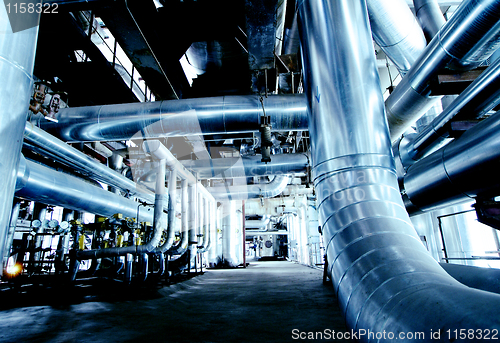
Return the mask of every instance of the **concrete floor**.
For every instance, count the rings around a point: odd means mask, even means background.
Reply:
[[[321,332],[325,330],[346,331],[331,286],[322,284],[322,271],[284,261],[253,262],[245,269],[209,270],[204,274],[168,287],[142,292],[106,284],[108,297],[87,295],[75,301],[62,290],[55,290],[49,296],[39,295],[35,298],[21,300],[17,306],[6,300],[7,291],[0,295],[0,342],[289,342],[296,341],[292,332]],[[76,288],[72,292],[89,294],[85,288]],[[36,303],[44,305],[28,306],[22,302],[31,304]]]

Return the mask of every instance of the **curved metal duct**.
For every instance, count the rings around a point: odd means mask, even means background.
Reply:
[[[21,198],[85,212],[92,213],[102,216],[109,217],[117,213],[121,213],[125,217],[136,218],[139,212],[139,221],[153,221],[153,209],[142,207],[139,203],[117,195],[92,185],[76,177],[63,173],[54,170],[34,162],[27,160],[21,155],[15,195]]]
[[[410,167],[404,178],[404,188],[406,192],[408,210],[412,212],[416,209],[427,211],[456,202],[462,201],[479,196],[487,198],[500,195],[500,180],[497,173],[500,168],[500,112],[496,113],[465,132],[462,136],[441,149],[417,162]]]
[[[426,47],[426,41],[421,28],[413,14],[404,0],[367,0],[368,11],[372,30],[372,34],[375,41],[391,60],[402,74],[406,74],[417,59]]]
[[[277,154],[272,156],[271,163],[261,163],[261,155],[245,156],[234,158],[216,158],[208,160],[195,160],[181,161],[182,165],[188,169],[198,173],[198,177],[203,179],[218,178],[230,178],[271,175],[284,174],[291,174],[306,173],[309,166],[309,157],[305,154]]]
[[[291,178],[287,175],[276,175],[270,183],[246,185],[228,186],[210,187],[207,189],[217,201],[227,200],[242,200],[256,198],[271,198],[280,194],[286,187]]]
[[[0,166],[0,179],[2,183],[0,190],[1,205],[0,210],[0,256],[4,256],[4,247],[6,242],[16,183],[16,176],[22,144],[22,136],[32,90],[32,79],[38,31],[38,16],[35,16],[32,27],[21,32],[13,32],[5,6],[0,6],[0,31],[2,35],[0,42],[0,73],[1,77],[0,88],[0,152],[2,159]],[[23,17],[13,19],[12,24],[19,24],[28,18]],[[4,272],[2,268],[0,275]]]
[[[451,120],[462,115],[473,115],[478,118],[490,111],[500,103],[500,58],[489,67],[470,85],[436,118],[420,133],[410,142],[407,153],[410,158],[417,160],[423,156],[437,145],[441,144],[448,136],[448,129],[446,126]]]
[[[437,0],[413,0],[414,7],[417,18],[423,31],[427,41],[431,41],[441,28],[446,22]]]
[[[472,266],[447,263],[440,263],[441,267],[449,274],[458,281],[466,286],[494,293],[500,293],[500,270],[496,268],[488,268]]]
[[[150,138],[243,132],[259,132],[262,107],[259,96],[224,96],[226,97],[199,98],[153,102],[69,108],[61,109],[58,116],[58,123],[50,122],[43,123],[42,128],[65,141],[93,141],[126,140],[136,135],[143,138]],[[307,130],[307,119],[305,98],[301,95],[280,95],[264,97],[265,114],[271,117],[271,124],[274,131]]]
[[[114,187],[127,191],[131,194],[151,203],[154,203],[154,196],[148,193],[147,189],[142,189],[136,183],[117,172],[102,164],[85,154],[30,123],[26,121],[24,133],[24,140],[39,146],[50,153],[52,157],[57,157],[64,163],[68,164],[72,167],[91,175],[96,179]]]
[[[261,229],[269,224],[271,218],[270,217],[270,216],[265,215],[260,219],[251,219],[245,220],[245,228],[250,230],[253,229]]]
[[[467,327],[471,329],[498,328],[500,296],[466,288],[448,275],[430,255],[420,241],[403,206],[395,173],[388,130],[385,119],[382,96],[380,92],[375,58],[373,52],[365,0],[305,0],[300,3],[299,14],[305,76],[305,88],[310,109],[310,133],[312,148],[313,174],[319,206],[319,218],[325,239],[328,263],[328,271],[348,326],[354,330],[369,330],[374,333],[391,332],[397,337],[398,333],[441,331]],[[376,337],[378,342],[394,342],[394,337]],[[319,100],[315,96],[317,90],[326,95]],[[369,341],[368,336],[362,336],[360,341]]]
[[[429,96],[430,91],[429,84],[432,78],[444,67],[452,65],[459,65],[463,67],[474,68],[489,57],[498,47],[500,43],[498,37],[500,33],[500,0],[464,0],[449,21],[444,25],[412,67],[385,102],[391,137],[391,141],[395,140],[405,132],[407,128],[432,106],[439,98]]]

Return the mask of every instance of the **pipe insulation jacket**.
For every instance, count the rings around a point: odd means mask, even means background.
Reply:
[[[258,96],[227,96],[223,97],[199,98],[140,103],[68,108],[59,110],[58,123],[43,122],[43,129],[65,141],[96,141],[127,140],[133,137],[147,139],[166,137],[245,132],[259,132],[262,107]],[[303,95],[281,95],[268,97],[263,100],[266,114],[272,118],[270,124],[274,131],[307,130],[307,116],[305,99]]]
[[[392,142],[397,139],[441,97],[430,96],[430,82],[444,67],[455,67],[465,69],[471,69],[476,67],[490,56],[500,45],[500,0],[464,0],[459,6],[453,15],[439,31],[385,102]]]
[[[500,296],[463,286],[447,274],[431,256],[422,244],[409,219],[400,196],[391,149],[391,142],[385,118],[365,0],[299,0],[299,25],[304,67],[304,84],[309,106],[309,127],[312,149],[313,175],[319,207],[318,211],[326,246],[329,274],[348,327],[355,330],[363,329],[378,333],[387,332],[397,333],[442,331],[464,328],[475,329],[500,329]],[[376,341],[381,342],[393,341],[387,337]],[[369,341],[365,335],[361,340]]]

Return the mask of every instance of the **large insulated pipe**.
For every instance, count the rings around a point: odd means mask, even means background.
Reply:
[[[481,196],[487,198],[496,196],[500,194],[500,180],[497,175],[500,167],[500,112],[497,113],[468,130],[459,138],[437,151],[415,163],[409,168],[404,180],[408,210],[412,212],[417,209],[421,211],[427,211],[450,204]]]
[[[241,263],[240,255],[241,251],[239,242],[242,235],[242,229],[241,224],[238,220],[238,214],[237,210],[241,208],[241,201],[227,201],[223,202],[222,221],[222,254],[223,264],[229,267],[236,267]]]
[[[261,219],[253,219],[245,220],[245,228],[248,229],[262,229],[269,224],[271,218],[267,215],[263,215]]]
[[[261,163],[262,155],[254,155],[244,156],[237,158],[218,158],[207,160],[191,160],[181,161],[184,167],[198,173],[198,177],[202,179],[219,178],[232,178],[270,175],[306,173],[309,166],[309,157],[305,154],[277,154],[272,156],[272,160],[268,163]]]
[[[175,207],[177,202],[177,172],[175,169],[171,169],[169,174],[168,185],[168,212],[167,217],[168,219],[167,236],[164,243],[158,247],[157,252],[163,253],[168,251],[173,245],[175,238],[175,234],[177,230],[177,224]]]
[[[189,245],[190,263],[195,259],[197,252],[197,246],[198,242],[197,233],[197,227],[196,223],[197,215],[197,199],[196,184],[188,184],[188,195],[189,199],[188,212],[188,222],[189,232],[188,230]]]
[[[404,133],[408,127],[412,124],[434,104],[440,97],[430,97],[430,82],[444,67],[458,65],[462,67],[474,68],[489,57],[500,46],[500,0],[464,0],[450,19],[440,30],[392,93],[386,100],[387,119],[389,124],[391,135],[391,140],[394,141]]]
[[[38,30],[38,25],[29,29],[14,33],[10,25],[20,24],[26,17],[13,15],[10,22],[5,6],[0,5],[0,73],[1,77],[0,88],[0,155],[2,159],[0,166],[0,178],[2,185],[0,189],[0,256],[4,256],[4,252],[16,184],[16,176],[22,144],[22,134],[32,92],[32,77]],[[4,272],[2,268],[0,275]]]
[[[348,327],[358,331],[362,329],[375,333],[391,332],[395,334],[378,338],[377,342],[393,342],[400,333],[454,330],[460,328],[481,329],[485,327],[499,329],[500,300],[498,296],[464,287],[446,273],[425,249],[411,224],[402,202],[396,177],[388,129],[386,124],[365,0],[304,0],[299,3],[300,24],[304,69],[304,84],[309,106],[309,117],[314,179],[318,203],[319,218],[325,240],[329,273]],[[369,341],[368,336],[362,336],[360,341]]]
[[[403,75],[407,73],[416,60],[426,47],[426,41],[424,35],[420,26],[407,4],[404,0],[367,0],[368,9],[373,38],[380,47]]]
[[[242,200],[256,198],[271,198],[277,196],[282,193],[289,183],[290,179],[289,175],[276,175],[272,181],[268,183],[243,185],[210,187],[206,190],[217,200],[221,201]]]
[[[446,22],[437,0],[413,0],[414,7],[416,15],[422,29],[427,40],[430,42]]]
[[[131,180],[119,173],[102,164],[80,151],[35,126],[30,122],[26,122],[24,132],[24,140],[40,147],[54,156],[58,158],[64,163],[68,164],[72,167],[89,174],[96,179],[114,187],[127,191],[131,194],[151,203],[154,201],[154,196],[144,189],[143,189]]]
[[[43,122],[42,128],[65,141],[93,141],[124,140],[131,139],[135,134],[147,139],[164,137],[243,132],[259,132],[262,107],[259,96],[225,96],[227,97],[199,98],[152,102],[61,109],[58,116],[58,123]],[[279,96],[269,96],[264,99],[265,114],[271,117],[271,125],[274,131],[307,130],[307,119],[305,99],[302,95],[281,95]]]
[[[188,210],[189,206],[188,197],[188,184],[187,180],[182,180],[181,183],[181,228],[180,232],[181,238],[179,243],[174,250],[170,251],[174,255],[180,255],[185,253],[188,248],[189,244],[189,237],[188,214]]]
[[[138,203],[130,199],[125,198],[97,187],[81,179],[52,169],[21,157],[16,186],[16,196],[21,198],[71,209],[95,214],[106,217],[109,217],[117,213],[121,213],[125,217],[136,218],[139,213],[139,221],[153,221],[153,210],[142,206]]]
[[[470,85],[437,117],[421,132],[415,138],[410,144],[407,152],[408,156],[414,160],[418,160],[437,145],[441,144],[449,137],[447,124],[453,119],[466,115],[478,118],[487,113],[500,103],[500,59],[498,59],[490,66]]]

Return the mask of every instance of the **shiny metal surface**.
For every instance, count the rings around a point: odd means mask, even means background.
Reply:
[[[229,267],[236,267],[243,262],[241,245],[243,240],[243,232],[242,228],[241,211],[242,206],[240,201],[227,201],[222,203],[223,208],[222,217],[222,258],[223,264]]]
[[[188,195],[189,199],[188,212],[188,224],[189,232],[188,230],[189,245],[189,249],[191,261],[193,261],[196,255],[197,251],[197,243],[198,243],[196,219],[197,219],[197,199],[196,184],[188,184]]]
[[[414,7],[416,15],[421,27],[427,40],[431,41],[441,28],[446,22],[437,0],[413,0]]]
[[[177,201],[177,169],[171,169],[169,173],[168,186],[168,202],[167,225],[167,236],[164,243],[156,249],[156,252],[160,252],[163,253],[168,251],[173,245],[177,228],[177,223],[176,216],[175,205]]]
[[[368,11],[373,37],[375,41],[396,66],[403,75],[409,70],[417,58],[422,53],[426,46],[426,41],[421,28],[412,12],[404,0],[367,0]]]
[[[422,211],[427,211],[456,202],[462,201],[479,196],[487,198],[500,194],[500,182],[497,171],[500,166],[500,113],[496,113],[465,132],[462,136],[441,149],[417,162],[409,168],[404,180],[404,187],[409,200]]]
[[[16,180],[16,175],[22,143],[22,136],[32,90],[32,77],[38,30],[38,26],[16,33],[12,32],[5,5],[1,4],[0,9],[0,74],[1,78],[0,87],[0,155],[2,159],[0,166],[0,177],[2,185],[0,189],[0,256],[4,256],[4,248],[6,241],[14,195]]]
[[[61,109],[58,117],[59,123],[47,122],[43,123],[42,128],[65,141],[91,141],[124,140],[134,137],[141,138],[152,138],[240,132],[258,132],[262,107],[258,96],[226,96],[224,97],[185,99],[157,102],[124,104]],[[271,117],[271,124],[274,131],[307,130],[307,116],[305,99],[303,95],[280,95],[264,98],[265,113]]]
[[[179,255],[183,254],[188,248],[189,242],[188,217],[188,203],[189,205],[188,196],[188,184],[187,180],[182,180],[181,183],[181,223],[180,234],[181,238],[179,243],[175,250],[172,250],[172,254]]]
[[[500,41],[491,39],[500,35],[500,23],[499,19],[500,7],[500,0],[464,0],[450,19],[433,39],[386,101],[387,118],[391,134],[391,140],[394,141],[405,132],[407,128],[428,110],[437,97],[430,97],[429,81],[444,67],[460,65],[462,67],[474,68],[490,56],[498,46]]]
[[[451,120],[461,114],[473,115],[478,118],[485,114],[497,106],[500,102],[500,60],[497,60],[490,66],[470,85],[436,118],[412,141],[410,154],[415,161],[423,156],[435,146],[440,144],[448,138],[448,130],[444,127]]]
[[[245,228],[248,229],[261,229],[265,227],[270,221],[270,216],[264,215],[261,219],[257,219],[245,220]]]
[[[127,178],[120,173],[111,169],[105,165],[98,162],[89,156],[35,126],[31,122],[26,122],[24,133],[24,140],[40,147],[45,151],[49,152],[51,156],[57,158],[64,163],[69,165],[74,168],[89,174],[96,179],[114,187],[127,191],[141,199],[153,203],[155,197],[149,191],[141,187],[131,180]]]
[[[309,119],[313,161],[313,174],[318,200],[318,211],[326,246],[329,273],[348,327],[356,330],[363,329],[381,333],[385,331],[394,333],[445,330],[457,327],[479,328],[485,326],[499,328],[497,324],[499,297],[476,292],[462,286],[443,271],[421,243],[404,208],[397,183],[388,130],[386,124],[370,36],[370,29],[364,0],[345,0],[333,1],[304,0],[299,3],[299,19],[305,76],[305,88],[310,109]],[[387,342],[394,341],[386,337],[376,341]],[[368,337],[362,337],[360,341],[368,341]],[[318,92],[323,95],[318,100]]]
[[[276,175],[272,181],[268,183],[243,185],[227,186],[211,187],[207,188],[208,192],[218,201],[242,200],[256,198],[271,198],[279,195],[286,187],[291,178],[287,175]]]
[[[278,154],[273,156],[270,163],[261,163],[261,155],[245,156],[237,158],[216,158],[209,160],[191,160],[181,161],[182,165],[188,169],[198,173],[198,176],[203,179],[220,178],[228,178],[257,176],[287,174],[293,174],[306,173],[309,166],[309,157],[305,154]]]
[[[113,193],[104,190],[76,177],[63,173],[54,170],[34,162],[27,160],[22,157],[20,162],[20,166],[18,176],[18,182],[16,185],[16,196],[22,198],[47,204],[59,206],[70,209],[96,214],[102,216],[109,217],[117,213],[122,213],[124,217],[128,217],[135,218],[139,212],[139,221],[153,221],[153,209],[148,207],[141,206],[133,200],[121,197]]]

